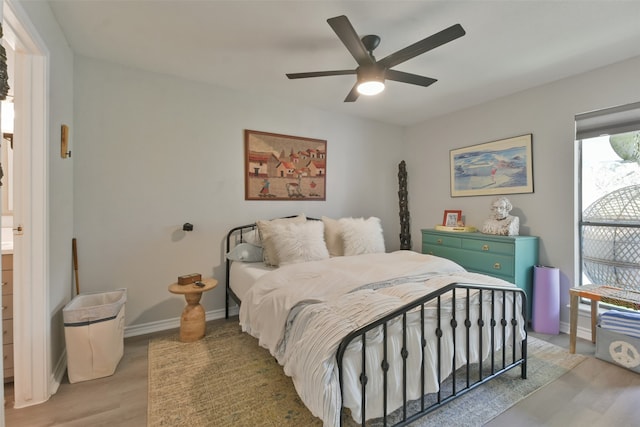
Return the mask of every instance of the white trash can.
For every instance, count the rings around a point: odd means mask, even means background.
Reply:
[[[67,365],[69,381],[73,383],[112,375],[123,355],[124,345],[124,335],[126,288],[109,292],[80,294],[73,298],[63,309],[63,315],[67,355]]]

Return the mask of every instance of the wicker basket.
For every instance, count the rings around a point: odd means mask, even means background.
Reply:
[[[640,291],[640,227],[640,185],[635,185],[622,188],[606,195],[596,201],[585,210],[583,217],[584,222],[598,223],[603,225],[584,225],[583,230],[583,262],[584,272],[592,283],[607,284]]]

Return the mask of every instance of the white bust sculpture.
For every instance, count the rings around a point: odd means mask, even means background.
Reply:
[[[513,207],[509,200],[505,197],[499,197],[493,200],[491,209],[492,211],[490,218],[485,221],[482,228],[482,233],[488,234],[512,236],[519,234],[519,217],[509,215],[509,213]]]

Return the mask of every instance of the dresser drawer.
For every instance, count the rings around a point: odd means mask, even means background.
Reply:
[[[14,359],[13,344],[7,344],[3,345],[3,362],[5,373],[5,377],[7,369],[13,369],[14,365]]]
[[[4,254],[6,255],[2,255],[2,270],[12,270],[13,268],[13,254]]]
[[[2,319],[9,319],[13,318],[13,296],[11,295],[3,295],[2,300]]]
[[[13,294],[13,271],[11,270],[5,270],[3,271],[2,272],[2,295],[8,295]]]
[[[461,265],[465,258],[460,249],[437,245],[423,244],[423,248],[422,252],[425,254],[432,255],[440,257],[449,259]]]
[[[428,234],[423,234],[423,244],[429,244],[443,246],[458,248],[462,248],[462,239],[458,237],[452,236],[447,236]]]
[[[500,254],[513,255],[515,251],[514,245],[509,243],[492,241],[488,240],[472,239],[466,239],[462,241],[462,248],[464,249],[486,253],[493,253]]]
[[[11,319],[6,319],[8,320],[3,320],[2,324],[3,326],[3,333],[2,335],[3,339],[3,344],[9,344],[13,343],[13,320]]]
[[[485,253],[469,253],[463,257],[463,261],[456,261],[465,267],[466,269],[495,276],[498,275],[513,283],[514,269],[515,261],[513,256]]]

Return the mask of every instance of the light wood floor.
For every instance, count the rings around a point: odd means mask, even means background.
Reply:
[[[596,348],[588,341],[578,340],[577,352],[591,357],[557,380],[523,400],[490,422],[488,426],[607,426],[625,426],[640,425],[640,375],[592,357]],[[93,426],[146,427],[147,393],[147,349],[150,335],[125,339],[125,353],[114,375],[110,377],[72,384],[65,378],[57,393],[43,404],[21,409],[13,409],[13,388],[5,385],[5,418],[7,427]],[[568,335],[548,336],[532,333],[532,335],[568,348]],[[208,323],[208,327],[213,327],[224,319]],[[228,321],[238,322],[236,318]]]

